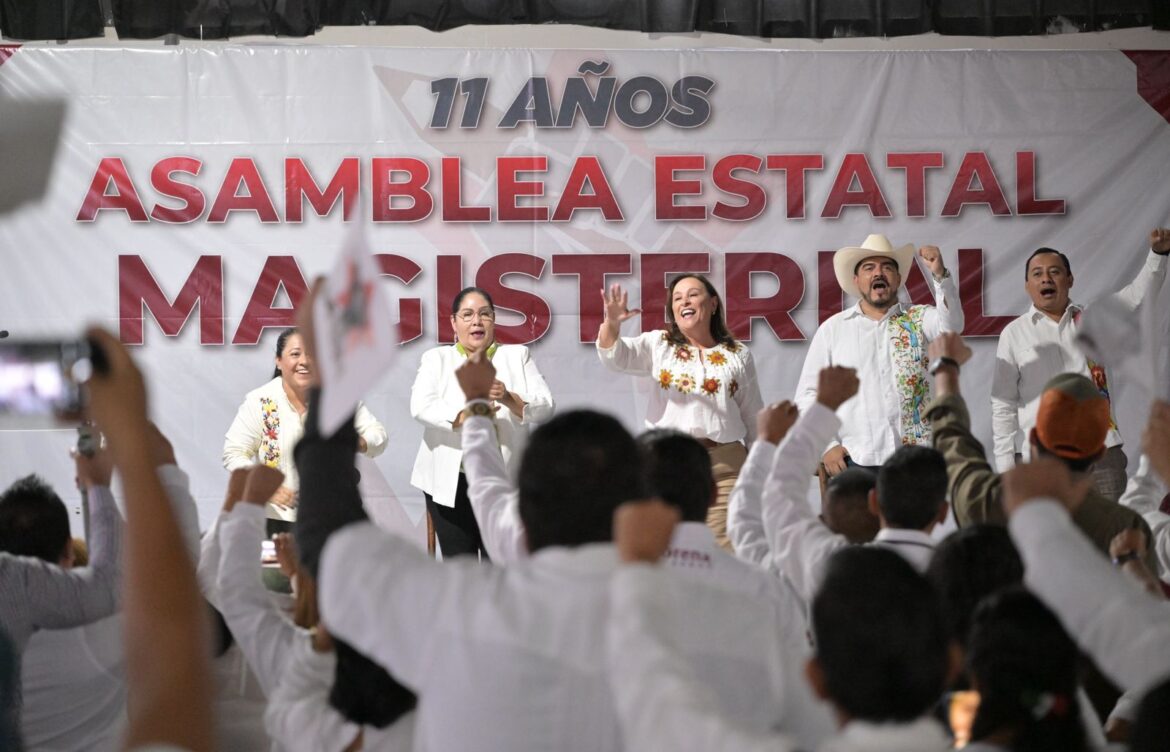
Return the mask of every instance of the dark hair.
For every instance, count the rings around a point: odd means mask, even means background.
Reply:
[[[640,449],[646,493],[660,498],[681,511],[683,522],[705,522],[715,485],[709,453],[705,447],[692,437],[677,431],[665,429],[653,429],[645,432],[638,437],[637,442]]]
[[[451,306],[451,315],[457,314],[460,306],[464,298],[471,294],[478,294],[485,298],[490,308],[494,311],[494,303],[489,293],[481,287],[475,286],[470,286],[462,289],[455,297]]]
[[[276,340],[276,348],[275,357],[278,359],[282,357],[288,341],[291,336],[299,333],[296,327],[290,327],[281,331]],[[273,378],[280,376],[281,372],[279,366],[274,367]]]
[[[838,551],[828,561],[825,576],[812,602],[811,619],[817,662],[823,672],[827,694],[838,708],[852,718],[878,723],[911,721],[924,715],[938,700],[944,687],[948,666],[948,642],[941,608],[934,588],[897,553],[875,546],[851,546]]]
[[[1006,587],[1017,585],[1023,581],[1024,568],[1021,558],[1006,529],[1000,526],[979,524],[962,528],[951,534],[937,546],[926,571],[926,577],[933,584],[940,595],[951,638],[965,647],[974,610],[984,598]]]
[[[1070,262],[1067,256],[1063,253],[1055,249],[1047,247],[1041,247],[1034,251],[1028,258],[1025,265],[1025,278],[1027,279],[1031,262],[1036,256],[1046,254],[1052,254],[1058,256],[1062,262],[1068,274],[1072,275]]]
[[[35,475],[29,475],[14,482],[0,497],[0,550],[14,555],[34,557],[55,564],[59,562],[71,539],[68,513],[63,502],[56,492],[42,479]]]
[[[733,351],[738,349],[739,345],[726,326],[724,317],[722,299],[711,282],[704,275],[696,273],[685,273],[672,278],[668,284],[665,308],[666,320],[668,324],[667,337],[671,343],[679,345],[689,345],[688,341],[679,328],[673,314],[672,299],[675,287],[684,279],[691,278],[699,280],[703,285],[709,295],[717,299],[718,303],[710,322],[710,334],[718,343]]]
[[[1137,716],[1132,727],[1128,742],[1130,752],[1164,752],[1166,740],[1170,738],[1170,678],[1168,678],[1145,694],[1140,703]]]
[[[872,541],[880,528],[879,521],[868,508],[868,494],[876,485],[876,475],[870,470],[858,467],[851,467],[829,478],[825,490],[822,506],[822,518],[833,531],[846,536],[852,544]]]
[[[971,740],[978,741],[1005,730],[1013,731],[1010,750],[1059,750],[1063,752],[1080,752],[1087,749],[1077,695],[1077,647],[1051,611],[1020,585],[992,595],[980,605],[974,616],[966,657],[967,668],[980,694],[980,700],[971,731]]]
[[[881,465],[877,476],[876,487],[879,507],[888,527],[921,530],[937,517],[941,505],[945,503],[947,487],[946,461],[938,451],[924,446],[909,445],[901,447]]]
[[[518,477],[519,515],[525,527],[529,551],[534,552],[549,546],[572,546],[612,540],[612,520],[615,510],[624,502],[642,497],[641,463],[636,441],[616,419],[594,411],[580,410],[560,414],[534,431],[521,459]]]

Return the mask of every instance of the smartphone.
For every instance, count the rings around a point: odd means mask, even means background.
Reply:
[[[271,540],[266,539],[262,541],[261,550],[261,563],[264,565],[275,566],[278,562],[275,546],[275,542]]]
[[[84,394],[82,386],[93,373],[90,345],[84,340],[58,340],[20,341],[0,340],[0,427],[11,429],[49,427],[64,422],[81,421],[84,404]]]

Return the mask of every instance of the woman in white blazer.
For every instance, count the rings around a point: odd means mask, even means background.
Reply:
[[[546,421],[554,411],[553,396],[525,346],[501,345],[495,341],[495,310],[490,295],[479,287],[469,287],[459,292],[452,304],[451,324],[456,337],[456,344],[437,347],[424,353],[411,392],[411,415],[424,426],[424,434],[413,469],[411,484],[423,492],[444,559],[463,554],[478,554],[488,559],[467,494],[467,483],[463,473],[460,434],[466,400],[454,373],[471,353],[482,352],[492,361],[498,376],[490,396],[495,404],[498,439],[509,470],[520,455],[531,423]]]

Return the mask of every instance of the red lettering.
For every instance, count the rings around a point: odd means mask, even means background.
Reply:
[[[799,305],[804,295],[803,274],[798,264],[792,259],[782,254],[758,252],[754,253],[726,253],[726,297],[724,298],[728,327],[735,338],[746,342],[751,340],[752,320],[763,318],[779,340],[801,340],[805,337],[789,313]],[[779,282],[778,291],[769,297],[755,298],[750,294],[753,274],[769,274]]]
[[[92,222],[100,210],[123,210],[132,222],[145,222],[149,221],[136,189],[121,158],[102,158],[89,187],[85,198],[76,218],[79,222]],[[111,179],[114,187],[114,193],[108,193]]]
[[[958,217],[965,205],[988,205],[995,216],[1010,216],[1011,212],[999,182],[985,152],[970,152],[965,155],[954,180],[942,212],[942,217]]]
[[[441,162],[442,192],[442,217],[444,222],[490,222],[492,217],[491,208],[486,206],[464,206],[462,202],[462,176],[461,159],[457,157],[444,157]]]
[[[430,178],[430,167],[420,159],[404,157],[400,158],[374,158],[371,164],[373,195],[372,222],[417,222],[429,217],[433,209],[433,197],[425,190]],[[407,198],[410,202],[408,206],[394,207],[394,198]],[[405,173],[408,177],[407,181],[397,182],[392,180],[394,173]]]
[[[1030,151],[1017,152],[1016,158],[1017,170],[1017,214],[1022,215],[1064,214],[1066,203],[1063,199],[1038,199],[1036,188],[1036,157],[1034,152]]]
[[[535,205],[518,206],[516,202],[518,197],[538,197],[544,195],[544,184],[539,181],[523,181],[518,179],[518,173],[539,172],[546,172],[548,160],[546,156],[525,156],[523,157],[498,157],[497,162],[497,202],[499,221],[504,222],[526,221],[531,222],[544,222],[548,220],[549,212],[548,207]]]
[[[437,278],[436,282],[437,306],[437,338],[440,343],[448,344],[453,343],[455,339],[450,308],[456,296],[464,287],[461,255],[438,255],[436,259]]]
[[[985,266],[983,248],[968,248],[958,250],[958,281],[959,295],[964,312],[965,324],[963,334],[967,336],[997,336],[1016,316],[988,316],[984,314]]]
[[[656,205],[655,218],[660,221],[689,220],[705,220],[707,216],[707,206],[676,204],[676,196],[687,196],[700,195],[702,191],[702,182],[696,179],[676,179],[676,173],[684,171],[705,171],[706,158],[701,155],[675,155],[655,157],[655,187]]]
[[[844,158],[821,214],[822,218],[838,218],[844,206],[866,206],[873,217],[890,217],[891,213],[880,186],[864,153],[848,153]],[[855,182],[858,186],[857,190],[851,189]]]
[[[554,222],[569,221],[576,210],[583,209],[600,209],[605,221],[624,221],[624,215],[598,158],[594,156],[584,156],[576,159],[552,218]],[[592,193],[583,193],[586,185],[590,187]]]
[[[285,200],[286,222],[297,223],[302,221],[304,199],[307,199],[314,212],[321,217],[328,216],[336,205],[339,198],[343,197],[343,221],[349,221],[352,217],[359,198],[360,167],[358,158],[343,158],[326,189],[322,191],[301,159],[290,158],[285,160]]]
[[[926,198],[925,175],[927,169],[935,169],[944,167],[944,155],[940,152],[913,152],[909,153],[891,153],[887,155],[887,164],[891,169],[905,169],[907,217],[926,217]]]
[[[683,273],[708,273],[710,268],[710,259],[708,253],[643,253],[640,258],[641,304],[642,313],[640,317],[643,333],[664,328],[667,302],[666,297],[666,278],[668,274],[672,276]]]
[[[605,289],[606,275],[615,274],[628,275],[631,271],[631,256],[627,254],[560,254],[552,256],[552,275],[578,275],[579,329],[579,342],[586,343],[594,341],[604,316],[603,304],[599,293]]]
[[[119,276],[119,335],[122,342],[128,345],[143,345],[143,306],[150,312],[166,336],[178,336],[197,304],[200,312],[200,342],[204,345],[222,345],[224,340],[223,285],[222,260],[220,256],[201,256],[172,303],[168,299],[141,258],[135,255],[121,255],[118,260]]]
[[[824,157],[819,154],[783,154],[767,156],[766,169],[786,172],[786,217],[790,219],[796,218],[803,219],[805,215],[806,173],[810,170],[822,170],[824,166]]]
[[[744,199],[744,203],[736,205],[718,201],[711,212],[716,217],[732,221],[748,221],[758,216],[766,209],[767,199],[766,195],[760,185],[734,176],[735,171],[744,170],[758,174],[764,162],[759,156],[744,154],[725,156],[717,162],[713,169],[713,180],[715,187],[724,192]]]
[[[844,294],[837,280],[833,260],[835,251],[818,251],[817,257],[818,265],[818,324],[822,324],[829,318],[843,310],[843,298]]]
[[[155,220],[168,223],[187,223],[197,220],[202,214],[206,205],[206,199],[201,190],[195,186],[175,180],[170,176],[174,173],[181,172],[195,176],[199,174],[202,164],[201,160],[185,157],[171,157],[158,161],[151,172],[151,184],[155,191],[164,196],[180,199],[183,203],[183,207],[173,208],[156,204],[149,215]]]
[[[276,327],[283,328],[295,325],[296,308],[307,292],[307,284],[296,260],[291,256],[270,256],[266,261],[239,325],[232,340],[232,344],[257,344],[265,328]],[[282,287],[288,295],[293,307],[272,307],[276,297]]]
[[[417,298],[399,297],[399,344],[409,342],[422,335],[422,301]],[[405,284],[411,283],[422,271],[421,267],[413,261],[405,257],[393,254],[376,254],[375,258],[379,266],[381,274],[395,279]]]
[[[908,271],[904,275],[904,281],[909,298],[913,305],[935,305],[933,286],[927,279],[925,274],[917,262],[912,260]]]
[[[253,160],[246,158],[234,158],[230,164],[208,218],[208,222],[217,223],[226,221],[227,215],[233,211],[252,211],[263,223],[274,223],[280,220],[258,169]],[[242,182],[245,192],[242,194],[238,193]]]
[[[547,333],[551,322],[551,311],[547,302],[532,292],[509,287],[503,285],[503,277],[510,274],[519,274],[535,279],[540,279],[546,264],[545,260],[534,255],[521,253],[505,253],[490,257],[480,267],[476,276],[476,284],[489,292],[497,309],[501,309],[518,312],[524,316],[524,321],[516,325],[501,325],[497,319],[495,330],[496,339],[503,344],[527,344],[539,339]]]

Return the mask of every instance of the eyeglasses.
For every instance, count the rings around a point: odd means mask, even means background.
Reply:
[[[474,319],[478,318],[483,321],[490,321],[494,320],[494,311],[489,308],[485,308],[478,311],[474,311],[467,309],[459,311],[456,316],[462,323],[471,323]]]

